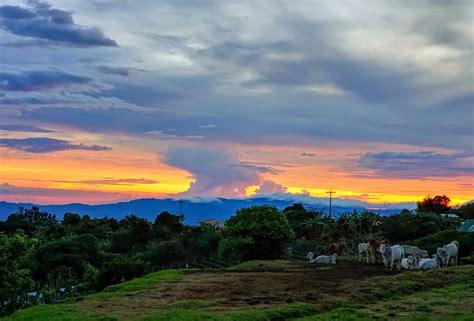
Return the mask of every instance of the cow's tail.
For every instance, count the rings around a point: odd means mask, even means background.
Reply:
[[[450,243],[454,243],[457,247],[459,250],[460,245],[458,241],[455,240]]]

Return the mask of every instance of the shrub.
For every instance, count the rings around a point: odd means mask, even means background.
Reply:
[[[405,242],[408,244],[415,245],[421,248],[426,250],[430,253],[436,253],[436,248],[449,243],[454,240],[458,241],[460,243],[459,256],[461,257],[470,255],[474,249],[474,233],[460,232],[453,230],[446,230],[448,231],[443,231],[411,241]]]
[[[104,288],[109,285],[118,283],[123,281],[130,280],[136,277],[143,275],[146,269],[146,265],[143,261],[134,259],[125,255],[116,255],[111,261],[104,264],[104,268],[100,271],[97,277],[96,289],[100,290]]]
[[[237,211],[236,215],[230,218],[226,223],[223,234],[223,238],[219,245],[219,253],[225,258],[230,258],[243,260],[264,259],[274,259],[283,257],[290,241],[293,237],[293,232],[285,215],[273,206],[263,205],[261,206],[255,206]]]

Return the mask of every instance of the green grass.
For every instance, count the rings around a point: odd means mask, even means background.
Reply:
[[[241,309],[226,313],[210,312],[191,309],[177,309],[166,311],[140,319],[140,321],[195,321],[199,320],[216,321],[276,321],[291,320],[300,317],[317,313],[316,308],[310,304],[296,304],[277,308],[261,309]]]
[[[453,321],[470,321],[474,320],[474,313],[472,308],[474,305],[474,277],[469,281],[449,286],[442,288],[423,291],[410,295],[397,298],[393,298],[387,301],[381,301],[356,308],[352,307],[342,307],[320,314],[312,315],[295,320],[300,321],[323,321],[336,320],[359,321],[381,321],[394,319],[404,321],[452,320]],[[409,282],[404,286],[413,286]]]
[[[212,300],[181,300],[176,302],[171,305],[171,308],[180,309],[201,309],[208,308],[214,306],[216,306],[216,302]]]
[[[91,320],[110,321],[117,319],[113,317],[92,317],[78,311],[77,306],[70,302],[65,303],[60,303],[34,306],[18,311],[12,315],[1,319],[3,321],[76,321],[87,321]],[[104,298],[114,298],[126,296],[135,293],[147,290],[154,287],[161,282],[168,282],[181,280],[183,276],[183,270],[165,270],[149,274],[141,278],[136,279],[107,287],[101,292],[88,295],[83,298],[85,300],[92,300]]]
[[[228,270],[243,270],[252,269],[260,267],[262,267],[268,264],[268,262],[267,261],[259,260],[253,260],[251,261],[247,261],[234,266],[228,268]]]
[[[37,306],[17,311],[15,314],[6,317],[1,320],[4,321],[71,321],[78,321],[101,320],[105,321],[110,319],[105,318],[99,319],[91,319],[85,316],[77,311],[73,304],[52,304]]]
[[[96,293],[86,296],[86,298],[90,299],[97,298],[101,298],[118,297],[132,294],[134,293],[148,290],[154,287],[161,282],[171,282],[178,281],[182,280],[184,274],[183,270],[171,269],[169,270],[165,270],[149,274],[142,277],[118,284],[112,285],[104,289],[102,292]]]
[[[177,282],[184,277],[184,270],[166,270],[150,274],[146,276],[106,288],[103,292],[85,296],[82,302],[70,302],[30,307],[5,318],[1,321],[122,321],[126,320],[141,321],[195,321],[199,320],[218,321],[276,321],[291,320],[305,321],[346,320],[350,321],[383,320],[421,321],[434,320],[474,321],[474,313],[471,308],[474,304],[474,279],[472,265],[450,269],[421,272],[414,271],[392,275],[382,276],[370,279],[370,287],[364,286],[369,291],[357,292],[359,281],[353,284],[348,284],[347,291],[353,290],[350,297],[330,296],[325,299],[327,303],[323,308],[330,311],[319,313],[314,305],[302,303],[266,308],[236,308],[228,310],[229,306],[219,306],[219,300],[174,300],[165,306],[153,308],[144,314],[124,313],[128,311],[120,303],[130,299],[135,300],[147,295],[147,291],[155,288],[161,282]],[[282,268],[286,265],[286,261],[250,261],[233,268],[244,274],[246,270]],[[104,304],[109,309],[93,311],[96,304]]]

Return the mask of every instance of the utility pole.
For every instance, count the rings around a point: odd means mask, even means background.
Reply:
[[[332,214],[332,194],[337,193],[334,190],[330,189],[330,190],[325,192],[329,194],[329,212],[330,210],[329,215],[331,218]]]

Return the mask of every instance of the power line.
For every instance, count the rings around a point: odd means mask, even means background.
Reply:
[[[325,192],[329,194],[329,216],[332,216],[332,194],[334,194],[337,192],[331,189],[330,190]]]

